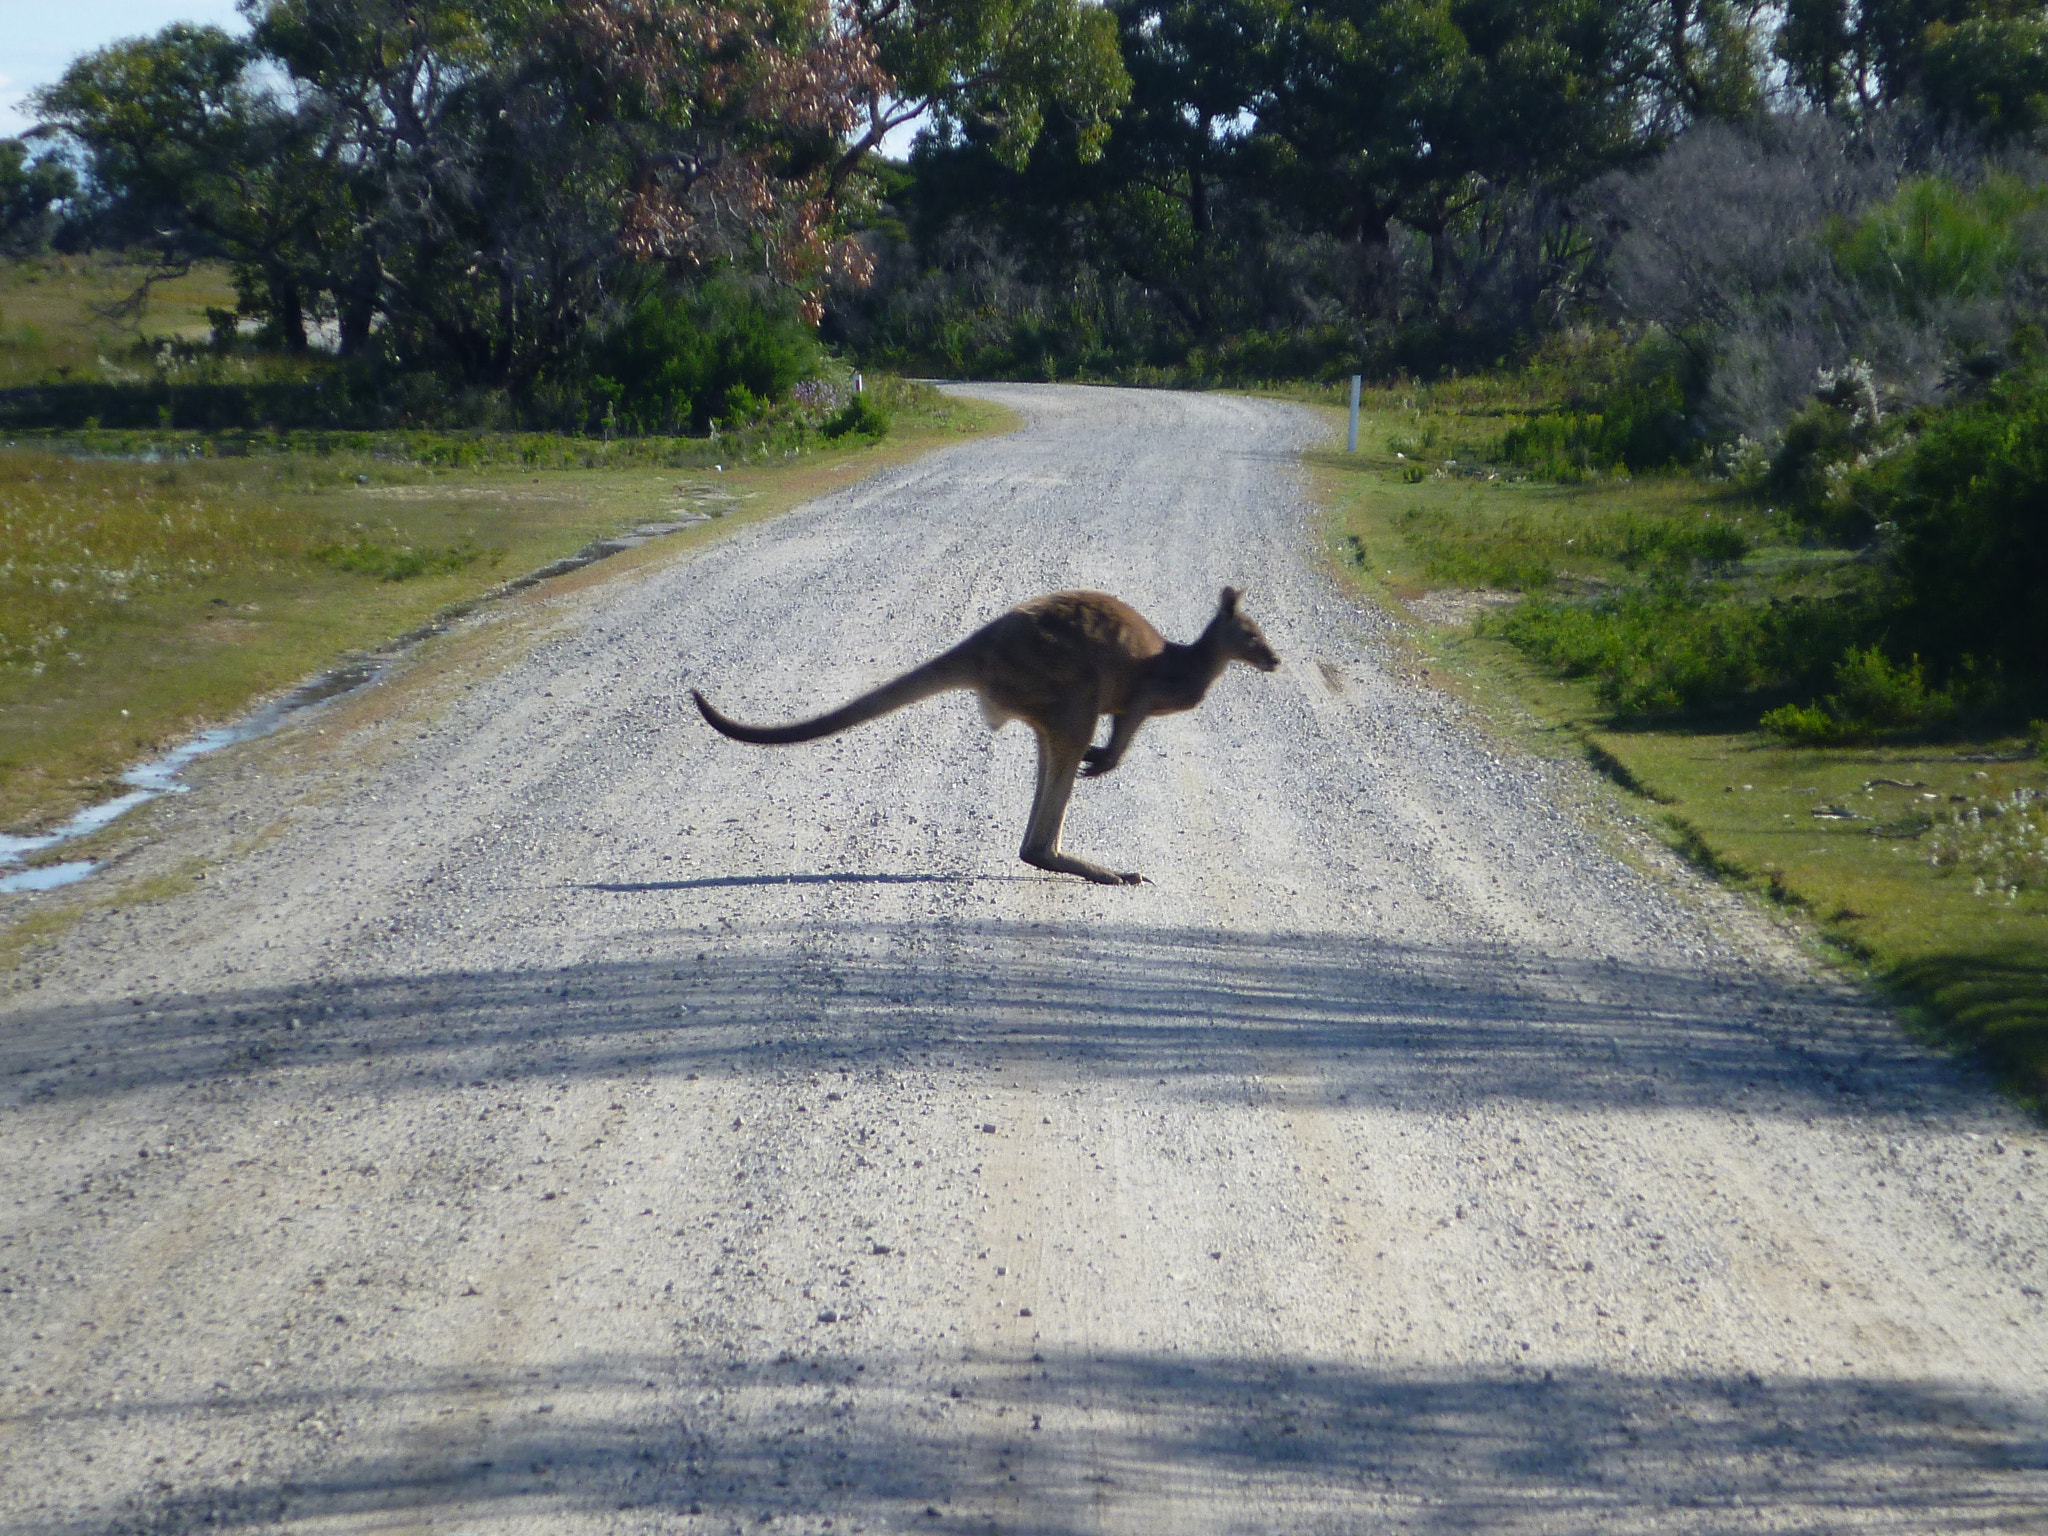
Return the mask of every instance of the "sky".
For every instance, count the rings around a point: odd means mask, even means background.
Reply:
[[[174,22],[211,23],[239,33],[247,29],[232,0],[0,0],[0,137],[16,136],[34,123],[22,100],[31,89],[54,82],[74,58],[119,39],[151,34]]]

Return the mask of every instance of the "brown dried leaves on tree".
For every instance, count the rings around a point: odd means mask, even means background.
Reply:
[[[691,268],[715,259],[755,259],[783,280],[803,286],[826,272],[858,276],[867,258],[856,244],[831,239],[832,166],[862,111],[890,86],[869,44],[827,0],[704,5],[687,0],[567,0],[559,12],[557,41],[572,63],[585,110],[611,124],[633,155],[619,237],[623,251],[638,260]]]

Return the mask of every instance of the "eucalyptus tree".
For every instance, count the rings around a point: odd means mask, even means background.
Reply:
[[[58,223],[58,206],[72,199],[78,191],[77,179],[69,166],[50,154],[34,157],[29,144],[19,139],[0,139],[0,254],[24,255],[45,249]]]
[[[319,239],[329,168],[306,119],[251,79],[256,50],[218,28],[172,25],[153,37],[120,42],[76,60],[58,81],[30,98],[47,126],[67,133],[82,148],[104,242],[150,248],[166,275],[204,258],[228,260],[251,307],[266,315],[286,348],[304,350],[308,311],[326,277]]]
[[[846,0],[845,22],[870,50],[884,77],[859,96],[860,123],[834,167],[834,188],[845,185],[892,131],[929,115],[940,132],[972,130],[988,142],[999,162],[1016,170],[1026,163],[1052,110],[1077,125],[1082,158],[1098,158],[1130,89],[1113,19],[1090,0]]]

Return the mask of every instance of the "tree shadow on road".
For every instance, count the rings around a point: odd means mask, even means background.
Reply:
[[[1814,1377],[1632,1375],[1600,1371],[1428,1373],[1301,1358],[1115,1353],[968,1359],[942,1368],[824,1346],[761,1357],[689,1354],[585,1358],[541,1372],[417,1379],[392,1388],[142,1401],[92,1411],[68,1433],[111,1432],[135,1444],[232,1445],[261,1430],[293,1448],[252,1475],[189,1471],[117,1513],[48,1510],[0,1520],[3,1536],[67,1536],[408,1520],[444,1530],[472,1520],[568,1520],[575,1527],[706,1530],[855,1528],[1066,1535],[1173,1510],[1199,1511],[1204,1528],[1451,1531],[2048,1530],[2048,1444],[2027,1406],[1940,1385]]]
[[[146,1088],[271,1075],[291,1066],[342,1072],[352,1091],[430,1092],[453,1081],[902,1065],[930,1059],[934,1040],[965,1060],[1023,1059],[1056,1078],[1145,1073],[1203,1097],[1280,1057],[1312,1064],[1300,1092],[1395,1105],[1517,1100],[1590,1111],[1736,1104],[1756,1114],[1910,1112],[1978,1096],[1982,1086],[1843,993],[1759,976],[1564,958],[1497,945],[1419,947],[1331,933],[984,923],[849,922],[821,918],[707,933],[673,930],[650,957],[566,966],[390,974],[137,999],[120,1006],[18,1001],[0,1041],[0,1089],[14,1099],[90,1100]]]

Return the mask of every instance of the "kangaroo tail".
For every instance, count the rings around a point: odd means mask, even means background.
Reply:
[[[944,691],[969,685],[969,680],[961,674],[953,653],[947,653],[829,712],[811,719],[775,727],[752,726],[728,718],[709,703],[699,691],[692,689],[692,696],[703,717],[715,729],[731,739],[758,744],[785,744],[809,741],[835,734]]]

